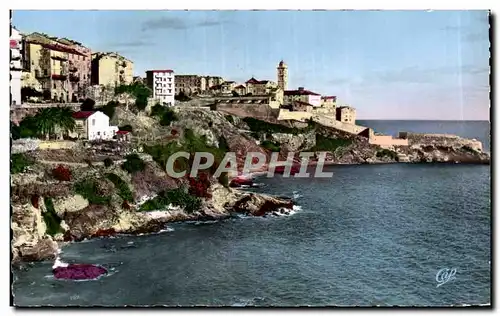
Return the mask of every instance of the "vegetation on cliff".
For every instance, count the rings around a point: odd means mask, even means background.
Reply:
[[[75,183],[74,188],[75,192],[81,195],[88,200],[90,204],[95,204],[100,205],[109,204],[111,200],[110,192],[106,192],[108,191],[103,189],[98,180],[94,179],[85,179]]]
[[[11,157],[11,161],[10,170],[11,174],[21,173],[25,171],[27,167],[28,167],[34,164],[34,161],[26,156],[26,155],[22,153],[17,153],[19,154],[12,154]]]
[[[52,199],[51,197],[45,197],[44,200],[46,208],[46,211],[42,213],[43,219],[46,226],[46,233],[51,236],[54,236],[59,233],[63,233],[64,232],[60,225],[61,223],[61,219],[57,214],[55,211]]]
[[[272,152],[280,152],[280,144],[278,143],[266,140],[261,143],[261,145],[262,147],[271,151]]]
[[[395,151],[387,149],[382,149],[378,151],[377,150],[376,157],[380,158],[387,157],[393,160],[397,161],[398,157],[397,153]]]
[[[311,147],[311,151],[324,151],[335,152],[336,149],[341,147],[345,147],[351,144],[353,140],[341,138],[334,138],[326,137],[320,134],[316,134],[316,144],[312,149]]]
[[[152,107],[150,116],[157,118],[158,119],[161,126],[170,126],[170,124],[178,119],[174,111],[171,109],[167,107],[163,106],[159,104],[156,104]]]
[[[128,201],[133,201],[133,196],[132,192],[126,182],[117,175],[113,173],[108,173],[104,176],[113,183],[115,187],[118,191],[118,194],[123,200]]]
[[[295,134],[304,133],[305,129],[283,126],[285,125],[271,123],[261,120],[250,117],[246,117],[242,119],[248,126],[250,130],[255,133],[281,133],[292,134],[297,135]]]
[[[148,99],[151,94],[151,90],[145,85],[139,82],[135,82],[129,85],[122,85],[115,88],[115,95],[123,93],[128,93],[132,95],[136,98],[135,104],[136,108],[142,111],[146,108]]]
[[[137,155],[139,154],[130,154],[126,156],[126,160],[122,165],[122,169],[132,174],[133,173],[137,172],[142,171],[145,169],[145,164],[143,160]]]
[[[156,198],[149,200],[140,206],[140,211],[145,211],[160,210],[165,208],[170,205],[175,206],[181,207],[189,213],[199,210],[201,206],[201,199],[188,193],[186,188],[176,188],[178,189],[167,190],[160,192]]]

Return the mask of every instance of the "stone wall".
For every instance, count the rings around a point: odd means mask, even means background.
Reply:
[[[317,114],[312,117],[312,119],[316,122],[320,124],[340,130],[348,133],[357,135],[358,134],[367,129],[367,127],[362,126],[354,124],[346,123],[338,121],[332,116],[321,115]]]
[[[235,104],[227,103],[229,104],[220,103],[215,106],[216,110],[225,113],[241,117],[253,117],[259,119],[265,119],[272,118],[276,117],[276,111],[267,104]]]
[[[313,114],[309,112],[301,111],[292,111],[285,109],[280,109],[278,117],[278,120],[290,120],[305,121],[311,118]]]
[[[72,149],[78,146],[78,143],[73,141],[44,141],[36,139],[20,139],[12,141],[11,153],[22,153],[35,150],[42,150],[63,149]]]
[[[468,139],[462,138],[456,135],[442,134],[425,134],[405,132],[400,132],[398,137],[408,140],[409,145],[429,145],[436,146],[453,147],[457,148],[466,146],[478,151],[482,151],[482,143],[475,139]]]
[[[382,147],[401,146],[408,146],[409,142],[408,143],[408,139],[394,138],[392,136],[380,135],[372,135],[374,136],[370,136],[369,143],[371,144],[378,145]]]

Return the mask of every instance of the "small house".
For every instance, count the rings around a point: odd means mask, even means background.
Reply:
[[[73,113],[73,117],[75,120],[75,131],[69,135],[75,138],[91,140],[109,140],[113,138],[118,130],[118,126],[109,126],[109,120],[110,120],[108,116],[102,112],[98,111],[81,111]]]
[[[130,141],[131,135],[132,134],[128,131],[126,131],[120,130],[116,132],[116,139],[120,141]]]

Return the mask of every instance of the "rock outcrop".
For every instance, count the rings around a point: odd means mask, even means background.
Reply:
[[[12,205],[12,215],[11,220],[12,238],[11,243],[13,256],[12,260],[14,264],[22,260],[25,261],[35,261],[55,259],[58,248],[57,243],[49,236],[45,234],[46,226],[42,217],[42,211],[45,211],[45,206],[42,198],[36,196],[38,207],[33,206],[31,203]]]

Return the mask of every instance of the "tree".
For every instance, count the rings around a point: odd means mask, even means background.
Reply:
[[[55,110],[58,110],[55,108],[45,108],[38,111],[39,112],[35,115],[36,123],[36,131],[38,135],[43,135],[47,139],[49,139],[50,135],[54,133],[56,125],[56,117],[57,115]]]
[[[136,154],[131,154],[126,156],[126,160],[122,165],[122,169],[125,170],[130,173],[134,173],[136,172],[143,171],[145,168],[145,164],[143,160]]]
[[[81,103],[80,110],[83,111],[93,111],[95,106],[95,101],[89,98],[86,98],[82,104]]]
[[[239,97],[240,96],[236,91],[232,91],[232,96],[235,97]]]
[[[74,131],[76,123],[73,117],[73,113],[74,113],[70,108],[66,107],[63,107],[59,108],[55,108],[55,117],[56,123],[59,128],[61,134],[60,135],[60,139],[62,139],[64,134],[67,134]]]

